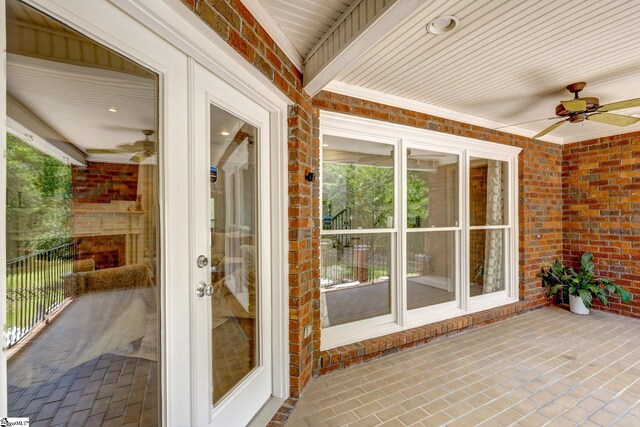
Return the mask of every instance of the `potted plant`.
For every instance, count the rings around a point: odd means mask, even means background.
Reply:
[[[589,314],[594,296],[606,306],[610,305],[607,295],[618,294],[623,302],[629,302],[632,295],[627,291],[607,278],[595,277],[594,272],[593,253],[585,252],[581,258],[581,265],[579,271],[575,271],[572,267],[566,267],[558,260],[553,263],[542,268],[537,277],[542,277],[543,284],[548,290],[547,297],[551,298],[561,291],[568,293],[571,312],[579,314]]]

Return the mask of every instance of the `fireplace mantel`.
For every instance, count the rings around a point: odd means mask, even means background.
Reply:
[[[144,250],[145,234],[147,230],[148,212],[144,210],[136,210],[134,205],[129,202],[119,202],[115,201],[107,204],[74,204],[72,209],[73,227],[73,236],[75,240],[84,237],[125,235],[125,244],[126,264],[132,264],[144,262]]]

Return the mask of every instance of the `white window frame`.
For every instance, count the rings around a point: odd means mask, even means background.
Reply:
[[[383,327],[392,323],[402,310],[399,305],[401,297],[396,291],[400,287],[392,285],[390,291],[390,313],[372,318],[362,320],[334,326],[330,329],[337,335],[348,335],[350,330],[355,329],[377,327]],[[340,230],[321,230],[321,236],[340,235],[369,234],[387,234],[391,236],[390,239],[392,259],[397,259],[398,247],[396,243],[400,219],[398,210],[394,205],[393,218],[393,227],[387,228],[350,229]],[[396,137],[388,137],[377,135],[371,135],[365,139],[357,132],[351,132],[347,129],[340,132],[339,136],[347,138],[363,140],[392,147],[393,152],[394,176],[393,184],[394,194],[394,201],[400,192],[400,181],[398,176],[395,172],[398,168],[398,158],[397,153],[400,146],[400,140]],[[392,262],[390,281],[393,284],[397,277],[397,262]],[[323,154],[323,150],[321,150],[320,159],[320,171],[319,175],[322,176]],[[323,196],[322,191],[320,191],[320,213],[322,217]],[[323,138],[323,134],[320,134],[320,146],[324,145]],[[335,135],[335,133],[327,132],[329,134]]]
[[[392,314],[329,327],[322,329],[320,349],[324,350],[370,338],[387,334],[512,303],[519,300],[518,285],[518,156],[520,148],[482,141],[464,137],[322,110],[320,114],[320,139],[321,145],[325,134],[329,135],[374,142],[395,144],[394,155],[394,227],[390,229],[360,230],[321,230],[321,235],[381,232],[389,232],[392,236],[392,246],[395,250],[391,270]],[[458,185],[459,209],[458,226],[412,229],[408,228],[406,222],[407,203],[406,195],[407,147],[459,155]],[[405,279],[406,275],[406,234],[413,232],[433,232],[437,231],[454,231],[456,240],[455,261],[456,300],[411,310],[407,310]],[[492,226],[469,226],[469,161],[470,157],[505,161],[507,165],[508,190],[506,195],[507,217],[506,225]],[[471,276],[469,261],[469,230],[495,228],[505,229],[505,290],[470,298],[468,284]],[[322,181],[322,153],[321,149],[320,178]]]

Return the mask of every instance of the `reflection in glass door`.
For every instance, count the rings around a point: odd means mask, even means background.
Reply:
[[[159,425],[158,358],[159,287],[158,146],[157,129],[158,75],[16,0],[6,1],[7,53],[7,194],[6,277],[1,279],[6,290],[7,317],[5,321],[4,344],[7,369],[8,415],[29,418],[33,425],[135,425],[154,426]]]
[[[269,174],[265,173],[269,164],[269,112],[254,101],[199,65],[194,64],[193,118],[195,123],[193,169],[194,188],[193,205],[195,219],[192,238],[194,243],[194,309],[196,389],[195,400],[197,425],[241,426],[248,423],[273,393],[271,350],[271,272],[269,260],[263,254],[269,254],[270,243]],[[210,258],[206,266],[196,260]]]
[[[256,322],[258,291],[257,285],[258,273],[256,269],[257,189],[256,156],[259,142],[256,127],[213,105],[210,108],[210,184],[211,280],[213,291],[211,303],[213,372],[213,402],[214,406],[259,364],[259,350]]]

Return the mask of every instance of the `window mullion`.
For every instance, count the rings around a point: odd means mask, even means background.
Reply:
[[[460,212],[459,211],[461,228],[460,237],[461,244],[458,249],[460,264],[458,269],[459,275],[460,301],[460,308],[466,311],[469,309],[470,299],[469,285],[470,281],[470,264],[469,259],[470,247],[469,242],[470,234],[469,229],[470,217],[469,198],[470,188],[469,171],[470,165],[468,152],[464,151],[461,155],[461,163],[459,179],[461,184],[459,188]]]
[[[396,235],[396,273],[396,291],[397,299],[396,303],[397,317],[397,321],[400,326],[404,326],[406,322],[407,316],[406,261],[407,261],[406,250],[407,187],[406,176],[407,171],[406,150],[405,140],[401,140],[396,151],[396,173],[395,175],[400,203],[395,203],[397,215],[395,225],[399,231]]]

